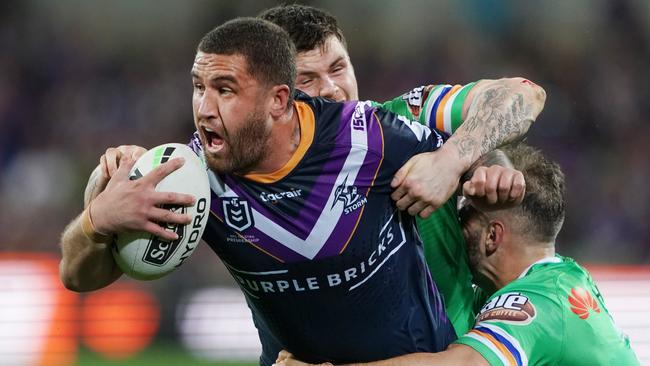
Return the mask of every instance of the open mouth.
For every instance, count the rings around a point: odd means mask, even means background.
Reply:
[[[210,128],[206,127],[202,127],[203,133],[205,137],[206,146],[205,146],[208,151],[212,152],[216,152],[220,151],[223,147],[225,142],[222,136]]]

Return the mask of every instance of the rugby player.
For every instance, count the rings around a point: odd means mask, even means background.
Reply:
[[[438,292],[428,273],[413,217],[400,212],[391,198],[391,183],[398,169],[414,156],[425,178],[421,193],[407,194],[413,214],[446,201],[456,188],[461,174],[481,155],[501,143],[519,137],[542,110],[539,104],[501,97],[486,103],[508,121],[507,127],[491,123],[464,124],[444,147],[445,135],[366,102],[337,103],[292,92],[295,81],[295,49],[286,32],[271,23],[259,19],[247,18],[228,22],[206,34],[199,44],[192,69],[194,122],[197,132],[190,146],[207,162],[213,195],[210,219],[203,238],[223,261],[246,296],[264,349],[259,363],[269,366],[283,347],[311,362],[373,360],[421,351],[434,352],[444,349],[455,337]],[[109,252],[112,235],[129,230],[146,231],[171,241],[176,235],[163,230],[157,222],[187,224],[189,217],[157,208],[162,204],[192,205],[192,196],[154,191],[155,183],[183,163],[174,158],[139,180],[130,181],[127,175],[134,162],[127,155],[103,191],[92,200],[83,213],[67,227],[62,237],[61,279],[68,288],[81,292],[105,287],[122,275]],[[516,172],[505,169],[490,183],[506,185],[505,198],[518,198]],[[280,200],[262,199],[270,194],[277,197],[288,191],[302,193]],[[489,143],[464,146],[462,141],[485,141]],[[434,197],[420,206],[420,197]]]
[[[335,17],[324,10],[299,4],[287,4],[264,10],[259,16],[280,26],[289,33],[297,49],[296,65],[298,73],[295,87],[313,97],[319,96],[339,101],[358,100],[358,88],[353,65],[347,51],[347,44],[344,34]],[[389,101],[381,103],[381,107],[452,135],[467,118],[470,124],[477,114],[490,113],[489,106],[483,105],[469,113],[473,101],[482,102],[487,94],[499,91],[504,98],[533,98],[544,104],[544,90],[522,78],[507,78],[499,80],[483,80],[465,85],[427,85],[418,87]],[[455,195],[428,218],[417,218],[417,225],[424,244],[425,255],[432,277],[443,296],[447,313],[458,335],[462,335],[472,327],[474,316],[472,311],[473,301],[472,279],[463,242],[461,229],[457,219],[457,200]],[[529,90],[534,90],[536,94],[530,94]]]
[[[545,158],[540,151],[527,145],[502,148],[515,167],[523,173],[527,184],[525,196],[520,206],[508,209],[489,211],[479,210],[466,199],[459,213],[462,224],[472,269],[480,286],[491,294],[479,310],[474,327],[443,352],[435,354],[413,354],[377,362],[362,364],[366,366],[435,365],[586,365],[639,365],[639,361],[630,346],[628,338],[617,329],[600,293],[589,273],[572,259],[555,254],[555,241],[565,217],[565,187],[564,176],[559,166]],[[296,362],[287,351],[280,353],[277,364],[283,366],[306,366],[301,362]]]

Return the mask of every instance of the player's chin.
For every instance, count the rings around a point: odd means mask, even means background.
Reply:
[[[217,154],[210,153],[204,152],[205,156],[206,164],[209,169],[217,173],[221,174],[225,174],[232,173],[232,167],[229,161],[225,156],[224,151]]]

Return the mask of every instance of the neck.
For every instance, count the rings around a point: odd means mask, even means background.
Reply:
[[[271,173],[283,167],[289,161],[299,145],[301,140],[299,116],[294,106],[274,122],[271,133],[267,141],[267,156],[258,165],[252,173],[259,174]]]
[[[553,257],[555,254],[554,243],[537,242],[535,243],[528,242],[523,244],[513,245],[508,248],[508,252],[504,253],[500,256],[500,261],[494,265],[489,267],[486,276],[494,286],[494,290],[498,290],[520,277],[524,271],[528,269],[534,263],[545,258]]]

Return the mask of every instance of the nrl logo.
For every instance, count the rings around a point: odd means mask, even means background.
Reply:
[[[343,182],[336,188],[335,193],[335,199],[332,205],[331,209],[335,208],[334,207],[339,201],[343,203],[344,207],[343,211],[346,215],[358,209],[364,205],[367,201],[367,199],[364,195],[357,193],[357,187],[352,185],[347,185],[348,176],[347,175]]]
[[[229,198],[223,198],[222,205],[226,224],[237,231],[243,231],[250,227],[254,224],[252,211],[247,200],[240,199],[239,197],[231,197]]]

